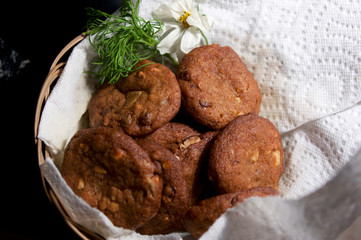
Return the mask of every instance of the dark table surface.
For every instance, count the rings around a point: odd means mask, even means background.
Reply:
[[[41,87],[53,60],[65,45],[84,30],[87,19],[84,7],[90,6],[111,13],[120,6],[122,0],[83,0],[71,1],[67,0],[46,2],[36,1],[14,0],[2,2],[0,9],[0,38],[10,50],[15,50],[21,59],[28,60],[26,66],[7,78],[0,78],[0,106],[3,143],[1,147],[2,154],[0,171],[1,195],[0,200],[2,223],[0,227],[0,239],[80,239],[77,235],[67,226],[57,209],[46,197],[42,184],[38,164],[36,148],[34,140],[34,119],[37,99],[39,95]],[[4,51],[0,52],[4,55]]]

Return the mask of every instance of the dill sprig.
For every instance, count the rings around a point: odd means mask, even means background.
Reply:
[[[124,0],[119,10],[119,16],[113,15],[91,8],[86,9],[88,14],[91,18],[87,25],[88,30],[86,34],[90,36],[89,39],[90,43],[98,55],[98,61],[92,63],[99,66],[99,70],[93,73],[102,77],[101,85],[106,81],[112,84],[117,82],[120,78],[128,76],[130,72],[134,71],[133,67],[141,60],[154,58],[159,52],[156,47],[159,41],[156,35],[163,28],[163,23],[156,19],[147,21],[138,16],[138,11],[141,0],[137,0],[135,4],[130,0]]]

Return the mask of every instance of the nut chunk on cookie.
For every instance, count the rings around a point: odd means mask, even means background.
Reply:
[[[164,65],[146,60],[142,60],[135,67],[135,71],[131,73],[128,77],[121,79],[114,85],[105,84],[97,90],[90,100],[88,108],[89,114],[89,122],[91,127],[121,127],[128,135],[135,136],[140,136],[151,132],[162,126],[171,120],[179,110],[181,102],[181,97],[180,88],[175,76],[171,70]],[[139,69],[136,68],[149,64]]]
[[[92,207],[99,209],[112,221],[115,226],[123,227],[129,229],[134,229],[141,226],[150,219],[155,216],[160,206],[162,193],[162,180],[157,174],[157,169],[147,154],[132,138],[128,136],[119,129],[101,127],[79,130],[73,137],[65,149],[64,160],[61,172],[67,184],[71,187],[75,194],[79,196]]]
[[[212,45],[207,45],[196,48],[189,53],[185,55],[180,64],[176,75],[182,92],[182,102],[186,110],[192,115],[194,119],[204,125],[214,129],[220,129],[227,125],[231,120],[240,115],[244,115],[252,112],[258,114],[262,97],[256,81],[239,57],[229,46],[221,47],[218,45],[214,44]]]
[[[235,119],[220,132],[215,140],[211,150],[209,166],[209,178],[216,184],[221,193],[235,192],[244,189],[248,189],[258,187],[272,187],[277,190],[278,182],[283,171],[283,166],[284,152],[282,146],[281,137],[275,126],[268,120],[254,114],[249,114],[244,116],[240,116]]]

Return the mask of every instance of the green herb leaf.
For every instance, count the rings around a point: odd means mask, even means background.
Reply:
[[[133,70],[134,65],[139,61],[146,59],[151,59],[160,54],[156,47],[159,41],[156,35],[163,27],[163,23],[156,19],[147,21],[138,16],[138,12],[140,0],[133,4],[131,0],[124,0],[119,11],[119,15],[113,15],[91,8],[86,9],[88,14],[91,18],[87,25],[88,31],[85,33],[90,36],[89,39],[90,43],[98,55],[99,61],[92,64],[99,66],[99,71],[93,73],[102,77],[101,85],[107,81],[112,84],[116,83],[120,78],[128,76]]]

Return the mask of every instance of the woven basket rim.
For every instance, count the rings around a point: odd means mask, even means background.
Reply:
[[[60,52],[54,60],[45,79],[40,92],[37,103],[35,115],[34,128],[34,137],[37,148],[38,161],[39,167],[44,163],[46,157],[51,156],[45,145],[38,137],[38,130],[41,114],[44,106],[46,102],[51,91],[52,84],[56,82],[60,76],[66,64],[66,59],[64,59],[64,55],[69,52],[81,41],[85,38],[85,34],[80,34],[67,44]],[[102,240],[103,238],[97,234],[77,224],[55,192],[47,182],[44,176],[40,171],[42,181],[45,192],[50,201],[55,205],[63,217],[68,226],[82,239],[87,240],[94,239],[98,239]]]

